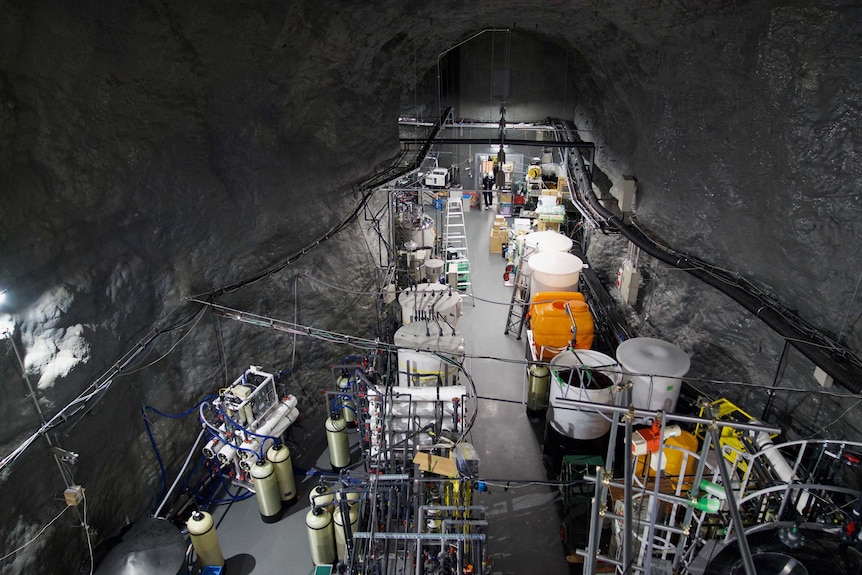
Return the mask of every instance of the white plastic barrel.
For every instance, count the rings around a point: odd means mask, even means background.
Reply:
[[[624,372],[632,375],[625,375],[632,380],[632,404],[636,408],[674,412],[681,388],[682,378],[690,369],[690,359],[684,351],[674,344],[654,338],[640,337],[627,340],[620,344],[616,351],[617,359]]]
[[[611,387],[620,382],[622,378],[617,362],[611,357],[599,352],[590,350],[565,350],[551,360],[550,404],[549,421],[554,430],[568,437],[583,440],[599,438],[610,430],[610,421],[596,412],[578,408],[570,403],[560,400],[563,398],[605,404],[613,404]],[[570,385],[567,378],[561,379],[560,374],[562,370],[580,368],[582,365],[596,369],[573,372]],[[596,373],[606,376],[608,381],[601,380],[603,387],[594,388],[589,383]],[[580,384],[583,375],[584,385]]]
[[[443,316],[448,323],[455,326],[461,314],[462,302],[460,294],[448,286],[437,283],[427,283],[412,287],[404,291],[399,295],[398,300],[402,310],[402,323],[406,325],[414,321],[436,318],[438,314]]]
[[[581,270],[584,266],[584,262],[574,254],[558,252],[540,252],[530,256],[528,261],[531,272],[531,293],[576,291]]]

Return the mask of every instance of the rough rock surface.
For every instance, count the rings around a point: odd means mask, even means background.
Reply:
[[[749,276],[808,319],[860,349],[862,304],[854,290],[859,277],[861,76],[858,44],[862,14],[855,2],[621,2],[447,1],[422,4],[335,2],[164,3],[151,1],[58,3],[5,1],[0,6],[0,281],[11,290],[0,323],[10,326],[43,410],[50,415],[91,383],[163,318],[162,330],[194,311],[185,298],[241,279],[282,260],[322,234],[353,207],[352,186],[398,152],[395,119],[417,74],[433,67],[440,52],[486,26],[527,30],[567,44],[580,80],[578,122],[602,146],[598,161],[613,182],[626,173],[639,179],[638,222],[658,238]],[[134,366],[144,366],[170,351],[167,359],[117,380],[102,401],[57,430],[59,443],[81,454],[74,479],[87,487],[96,541],[151,508],[160,479],[139,414],[144,403],[167,409],[191,404],[251,363],[274,369],[297,367],[291,384],[309,411],[331,361],[346,350],[320,344],[288,335],[216,319],[208,313],[162,336]],[[693,376],[770,384],[782,343],[723,298],[680,273],[654,267],[641,332],[676,341],[694,355]],[[351,228],[279,274],[220,299],[228,305],[299,322],[364,336],[374,323],[372,301],[336,292],[308,277],[366,289],[376,250],[367,248],[368,233]],[[27,542],[59,509],[60,478],[41,439],[4,473],[0,539],[5,550]],[[3,568],[8,573],[77,573],[85,552],[81,530],[70,513]],[[6,454],[38,425],[10,345],[0,344],[1,452]],[[799,433],[832,423],[848,405],[786,393],[775,400],[783,415],[808,421]],[[195,422],[155,421],[154,430],[166,461],[175,461],[188,450]],[[789,362],[788,385],[812,385],[804,361]],[[858,422],[835,430],[850,434]],[[609,273],[618,265],[608,251]]]

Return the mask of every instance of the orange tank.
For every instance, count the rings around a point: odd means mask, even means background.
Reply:
[[[532,297],[533,302],[543,302],[530,304],[530,322],[538,358],[546,362],[571,344],[572,334],[572,324],[567,305],[571,311],[577,329],[575,349],[590,349],[593,343],[594,331],[594,321],[582,294],[578,292],[541,292]]]

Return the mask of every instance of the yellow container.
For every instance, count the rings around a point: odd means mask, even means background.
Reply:
[[[539,359],[545,361],[549,360],[570,345],[572,337],[572,323],[567,304],[575,321],[577,329],[574,349],[591,349],[594,336],[594,321],[582,294],[578,292],[540,292],[534,296],[530,314],[530,325],[533,332],[533,337]]]
[[[662,450],[663,474],[672,477],[679,477],[685,475],[692,475],[696,467],[697,459],[690,454],[685,465],[685,471],[682,470],[684,453],[678,449],[668,449],[667,447]],[[665,440],[665,445],[685,449],[693,454],[697,454],[698,448],[698,439],[692,434],[683,430],[679,436],[669,438]],[[656,453],[636,458],[635,471],[637,475],[644,475],[644,464],[647,457],[651,458],[648,472],[650,477],[655,477],[654,467],[658,457]]]

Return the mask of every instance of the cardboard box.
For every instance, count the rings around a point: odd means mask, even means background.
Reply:
[[[500,230],[495,229],[491,231],[489,242],[489,253],[502,254],[504,244],[508,243],[508,231],[504,229]]]

